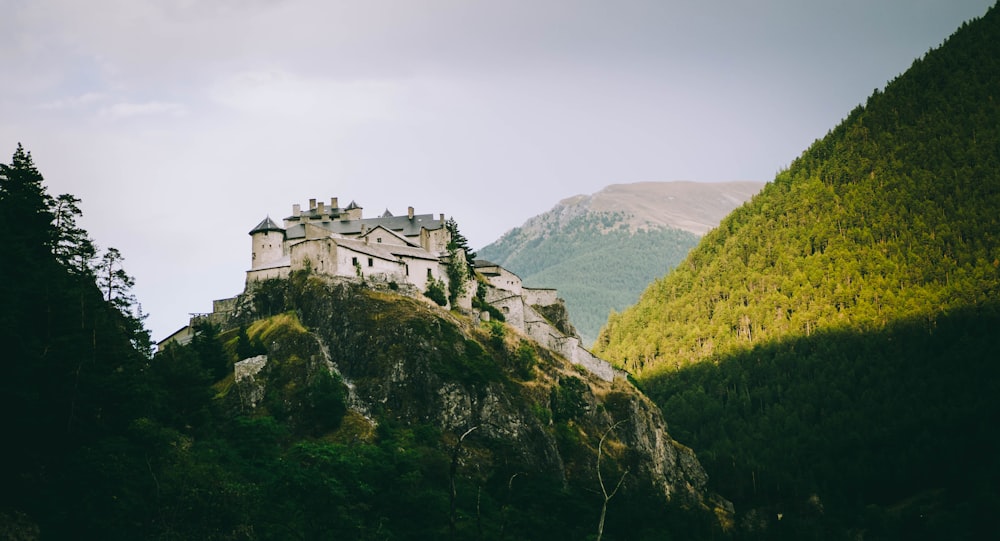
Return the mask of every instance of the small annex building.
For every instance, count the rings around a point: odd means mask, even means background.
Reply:
[[[335,196],[328,206],[322,201],[310,199],[308,209],[303,210],[299,204],[293,205],[291,216],[285,217],[283,228],[267,217],[249,232],[252,239],[251,267],[246,276],[247,284],[272,278],[285,278],[294,270],[308,269],[333,276],[357,277],[410,284],[423,291],[431,279],[447,283],[447,248],[450,238],[444,215],[416,214],[411,206],[405,216],[395,216],[387,210],[378,217],[364,218],[363,209],[353,201],[343,209]]]

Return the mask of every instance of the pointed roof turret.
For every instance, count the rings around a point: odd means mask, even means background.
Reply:
[[[393,216],[391,212],[387,209],[386,209],[384,213],[379,217],[384,218],[392,218]]]
[[[250,236],[256,233],[271,231],[277,231],[284,232],[285,230],[277,225],[268,215],[264,220],[263,220],[255,227],[249,232]]]
[[[346,207],[346,210],[359,209],[361,208],[353,199],[350,204]]]

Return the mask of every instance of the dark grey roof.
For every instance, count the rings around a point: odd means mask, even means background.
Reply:
[[[436,230],[443,227],[442,221],[431,214],[415,215],[412,219],[407,216],[394,216],[383,218],[367,218],[359,220],[342,220],[336,219],[328,221],[314,221],[310,223],[324,228],[333,233],[344,235],[361,235],[363,224],[368,231],[379,225],[405,237],[419,236],[421,228]],[[305,233],[303,224],[297,224],[288,228],[285,236],[289,239],[303,238]]]
[[[279,231],[284,232],[285,230],[280,227],[267,216],[264,220],[263,220],[255,227],[248,233],[252,235],[259,232],[274,231]]]
[[[346,207],[347,210],[358,209],[362,208],[356,202],[352,200],[350,204]]]
[[[483,259],[474,259],[474,267],[478,268],[483,267],[488,267],[499,266],[499,265],[490,261]]]
[[[393,217],[392,213],[391,213],[387,208],[381,216],[381,218],[389,218]]]

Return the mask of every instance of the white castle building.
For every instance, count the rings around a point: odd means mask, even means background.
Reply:
[[[259,281],[288,277],[292,271],[307,270],[326,275],[410,285],[424,292],[431,279],[448,285],[447,267],[450,261],[447,248],[452,236],[443,215],[417,215],[410,206],[406,216],[394,216],[387,209],[380,217],[363,218],[362,207],[353,202],[341,209],[335,196],[328,205],[312,198],[306,211],[296,203],[281,228],[268,216],[249,232],[252,239],[251,267],[246,273],[246,291]],[[549,349],[556,352],[600,378],[609,381],[626,374],[582,347],[578,336],[566,335],[543,317],[536,308],[562,303],[555,289],[525,287],[517,275],[499,265],[478,259],[475,263],[476,274],[487,283],[485,301],[503,313],[507,324]],[[185,344],[194,336],[194,328],[200,317],[225,321],[236,305],[239,297],[213,301],[213,313],[193,315],[190,323],[160,342],[158,346],[161,350],[170,343]],[[471,296],[476,290],[475,278],[470,278],[465,297],[456,302],[458,308],[468,311],[472,309]],[[479,318],[489,317],[484,313],[474,315]]]
[[[247,283],[274,278],[285,278],[292,271],[308,268],[316,272],[333,276],[360,277],[411,284],[421,290],[425,289],[430,278],[446,283],[447,246],[451,238],[443,215],[416,214],[410,206],[406,216],[394,216],[387,209],[380,217],[364,218],[360,207],[353,201],[343,209],[335,196],[328,206],[323,201],[309,200],[309,209],[303,210],[298,203],[292,206],[292,214],[284,219],[284,227],[280,227],[267,217],[249,232],[252,239],[251,267],[246,276]]]

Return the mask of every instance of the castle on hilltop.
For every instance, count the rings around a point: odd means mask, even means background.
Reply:
[[[448,244],[451,238],[443,213],[436,218],[430,214],[416,215],[410,206],[406,216],[394,216],[387,210],[378,217],[364,218],[361,207],[353,201],[344,208],[339,207],[338,198],[332,197],[328,206],[322,201],[310,198],[308,210],[293,204],[291,215],[284,219],[284,227],[279,227],[268,216],[249,232],[252,239],[251,267],[246,276],[247,284],[267,279],[287,277],[292,271],[306,269],[331,276],[358,277],[412,285],[423,291],[432,279],[447,284]]]
[[[464,257],[464,252],[449,254],[448,247],[453,235],[443,215],[415,214],[413,207],[409,207],[406,216],[394,216],[387,210],[378,217],[364,218],[361,207],[353,201],[342,209],[335,196],[328,207],[322,200],[310,199],[308,210],[294,203],[291,215],[284,219],[283,228],[267,216],[248,233],[252,239],[251,268],[247,271],[245,292],[251,290],[257,282],[289,276],[293,271],[304,270],[343,279],[388,284],[403,293],[406,288],[418,296],[434,281],[448,288],[448,266],[454,263],[451,257]],[[562,330],[540,313],[555,306],[557,312],[565,313],[565,308],[555,289],[525,287],[517,275],[491,262],[477,259],[474,263],[477,277],[485,283],[485,302],[501,312],[507,324],[573,363],[582,366],[597,377],[609,381],[625,375],[581,346],[579,337],[571,326]],[[161,350],[171,343],[186,344],[194,337],[196,325],[201,319],[223,324],[230,318],[241,296],[213,301],[213,313],[193,315],[189,324],[157,344]],[[471,277],[464,296],[458,298],[453,307],[469,313],[478,320],[489,318],[489,312],[478,313],[472,309],[472,297],[478,289],[475,277]]]

